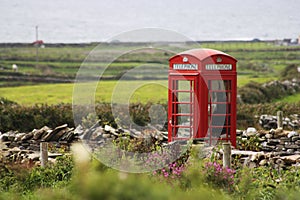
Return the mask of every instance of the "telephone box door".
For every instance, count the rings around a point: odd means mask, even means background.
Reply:
[[[193,137],[197,134],[198,118],[198,111],[197,113],[198,107],[197,93],[198,83],[198,74],[196,75],[186,75],[182,76],[174,75],[169,77],[169,98],[168,121],[169,119],[168,126],[169,136],[168,141],[180,140],[185,140],[189,139]]]
[[[231,141],[234,146],[235,146],[235,113],[236,95],[234,87],[235,79],[233,78],[228,78],[222,77],[222,80],[214,79],[207,80],[208,96],[208,131],[207,135],[211,144],[215,142],[219,139],[224,140]]]

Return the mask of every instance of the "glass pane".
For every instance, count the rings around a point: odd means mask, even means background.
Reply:
[[[211,88],[209,89],[214,90],[225,90],[225,85],[223,81],[224,80],[212,80],[211,83]]]
[[[211,94],[211,98],[212,102],[226,102],[227,98],[226,97],[226,92],[221,92],[222,91],[218,92],[212,92]]]
[[[213,109],[213,113],[211,114],[226,114],[226,105],[228,104],[212,104]],[[214,105],[216,106],[213,106]]]
[[[193,94],[192,94],[188,92],[178,92],[177,96],[178,102],[192,102],[193,98]]]
[[[190,138],[191,136],[192,134],[193,136],[192,129],[188,128],[178,128],[177,137],[180,138]]]
[[[226,124],[226,116],[212,116],[212,126],[224,126],[222,125]]]
[[[189,126],[191,125],[191,117],[189,116],[179,116],[177,117],[178,121],[178,125],[182,125]]]
[[[224,128],[212,128],[212,136],[214,137],[218,137],[216,138],[220,137],[221,134],[226,134],[226,129]]]
[[[178,104],[178,113],[191,113],[192,111],[192,105],[190,104]]]
[[[193,87],[193,81],[185,80],[179,80],[178,83],[178,90],[191,90]]]

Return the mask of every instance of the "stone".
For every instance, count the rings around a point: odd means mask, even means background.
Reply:
[[[294,144],[287,144],[286,143],[285,148],[290,149],[297,149],[300,147],[298,145]]]
[[[284,156],[280,158],[284,161],[284,162],[290,164],[288,165],[293,164],[294,164],[299,161],[300,161],[300,155],[292,155],[288,156]]]
[[[271,145],[275,145],[280,144],[281,140],[279,139],[268,139],[267,141],[268,143],[266,144]]]
[[[283,129],[284,128],[280,127],[276,129],[274,134],[278,134],[283,133]]]
[[[297,132],[293,131],[292,131],[288,133],[287,137],[290,138],[294,136],[297,136],[299,134]]]
[[[80,125],[79,125],[75,128],[74,133],[75,135],[79,135],[79,136],[83,134],[84,132],[83,127]]]
[[[280,152],[281,151],[283,150],[284,146],[282,145],[276,145],[276,146],[275,150]]]
[[[298,136],[295,136],[291,137],[292,142],[294,142],[298,140],[299,140],[300,137]]]
[[[241,130],[236,130],[236,134],[237,136],[241,136],[243,133],[243,131]]]
[[[300,140],[298,140],[294,142],[295,144],[299,145],[300,144]]]
[[[293,154],[295,150],[293,149],[287,149],[286,151],[288,152],[286,153]]]
[[[45,142],[53,140],[51,139],[54,138],[58,132],[59,133],[62,129],[63,131],[66,127],[67,129],[67,126],[69,125],[65,124],[57,127],[52,131],[46,131],[48,132],[42,139],[42,141],[46,141]]]
[[[110,138],[111,136],[111,134],[104,133],[103,135],[102,133],[102,137],[105,138]]]
[[[15,141],[20,141],[23,136],[27,134],[25,133],[17,133],[15,136],[14,142]]]
[[[253,127],[248,127],[247,130],[242,134],[244,135],[248,137],[249,137],[253,136],[257,134],[257,130]]]
[[[9,152],[20,152],[22,150],[20,148],[16,147],[9,149]]]
[[[271,128],[273,129],[270,129],[269,133],[271,134],[275,134],[275,129]]]
[[[267,163],[267,161],[268,160],[264,159],[260,161],[259,164],[261,166],[265,166]]]
[[[268,133],[268,134],[265,135],[266,138],[269,139],[273,138],[273,135]]]
[[[116,130],[115,129],[108,125],[105,125],[104,127],[104,131],[109,132]]]
[[[22,138],[21,136],[21,141],[25,141],[31,139],[33,137],[33,133],[31,132],[27,134],[25,134]]]
[[[256,162],[250,161],[248,164],[248,166],[250,169],[254,168],[258,167],[257,166]]]
[[[67,127],[59,131],[57,131],[57,133],[50,139],[53,141],[59,141],[61,137],[70,131],[68,127]]]
[[[49,127],[46,126],[42,127],[42,128],[38,130],[34,129],[32,132],[33,134],[33,138],[34,140],[38,140],[42,138],[46,133],[47,135],[47,131],[51,130],[50,129]]]
[[[9,141],[8,138],[8,136],[4,134],[3,133],[0,137],[0,141],[2,142],[6,142]]]
[[[134,138],[138,138],[142,137],[142,133],[141,132],[134,129],[131,129],[130,132],[130,136]]]

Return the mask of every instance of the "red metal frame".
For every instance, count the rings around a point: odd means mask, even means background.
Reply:
[[[169,82],[169,91],[168,96],[169,100],[168,111],[168,141],[189,139],[190,137],[206,139],[210,144],[215,140],[223,140],[230,141],[233,146],[236,146],[236,91],[237,85],[236,64],[237,60],[225,53],[210,49],[193,49],[176,55],[170,59]],[[178,98],[183,93],[189,96],[188,101],[182,101]],[[185,89],[179,88],[182,81],[190,84],[189,88]],[[185,106],[190,108],[189,112],[181,112],[180,108]],[[180,132],[189,129],[189,133],[188,137]],[[221,133],[222,138],[214,138],[213,134],[220,135]],[[219,84],[218,88],[213,88],[213,84]],[[215,114],[215,108],[218,108]],[[172,68],[176,65],[176,69]]]
[[[169,92],[169,98],[170,106],[168,107],[169,111],[168,110],[169,116],[169,124],[168,128],[169,136],[169,141],[176,140],[184,140],[188,139],[192,137],[196,137],[197,129],[197,122],[193,120],[196,118],[194,116],[198,114],[195,112],[198,105],[197,102],[197,97],[196,93],[198,86],[198,78],[196,75],[172,76],[172,74],[169,78],[169,88],[173,88]],[[178,137],[178,133],[180,129],[189,129],[189,135],[187,138],[186,136]],[[188,83],[188,88],[180,88],[179,82]],[[188,99],[180,99],[181,95],[188,97]],[[184,119],[185,117],[188,117],[185,122]],[[184,110],[184,107],[186,107],[189,109]]]

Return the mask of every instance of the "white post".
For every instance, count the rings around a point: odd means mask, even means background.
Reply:
[[[278,111],[277,114],[277,128],[283,128],[283,112],[282,111]]]
[[[228,142],[222,144],[223,148],[223,167],[231,168],[231,147],[230,143],[226,143]]]
[[[48,160],[48,143],[46,142],[41,142],[40,145],[40,155],[41,167],[46,167]]]

